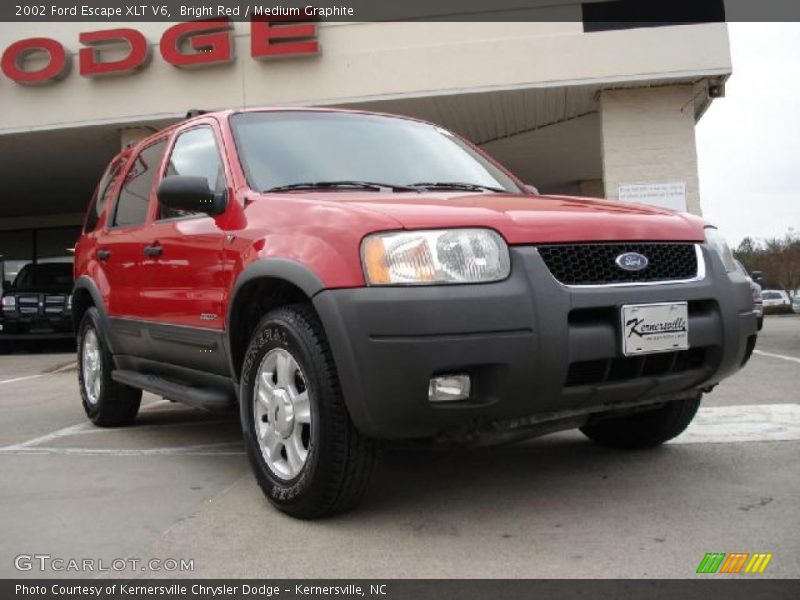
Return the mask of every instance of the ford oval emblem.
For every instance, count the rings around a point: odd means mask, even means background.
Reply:
[[[646,256],[635,252],[627,252],[616,257],[615,262],[621,269],[628,271],[640,271],[644,269],[648,266],[649,262]]]

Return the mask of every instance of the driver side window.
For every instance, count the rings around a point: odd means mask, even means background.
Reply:
[[[222,193],[226,187],[224,170],[213,130],[207,126],[203,126],[180,133],[176,141],[165,170],[164,176],[183,175],[205,177],[211,190],[215,193]],[[159,204],[159,220],[190,216],[203,213],[173,209]]]

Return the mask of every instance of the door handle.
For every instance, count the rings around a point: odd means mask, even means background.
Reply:
[[[163,251],[163,247],[157,244],[149,246],[144,246],[144,254],[151,257],[156,257],[161,255]]]
[[[100,260],[106,260],[110,258],[111,254],[110,250],[104,249],[98,249],[96,253],[97,258]]]

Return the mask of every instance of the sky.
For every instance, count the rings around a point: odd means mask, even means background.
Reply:
[[[704,218],[716,225],[734,247],[745,237],[764,238],[782,236],[791,226],[800,233],[800,23],[729,23],[730,44],[733,72],[726,86],[726,98],[716,99],[697,125],[696,132],[699,167],[701,206]]]

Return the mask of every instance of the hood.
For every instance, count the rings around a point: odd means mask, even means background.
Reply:
[[[614,201],[565,196],[534,196],[488,193],[400,193],[380,195],[373,192],[323,192],[303,195],[308,198],[339,202],[382,214],[399,222],[404,228],[412,229],[452,227],[490,227],[501,233],[510,244],[573,242],[582,241],[703,241],[705,222],[698,217],[655,207]]]

